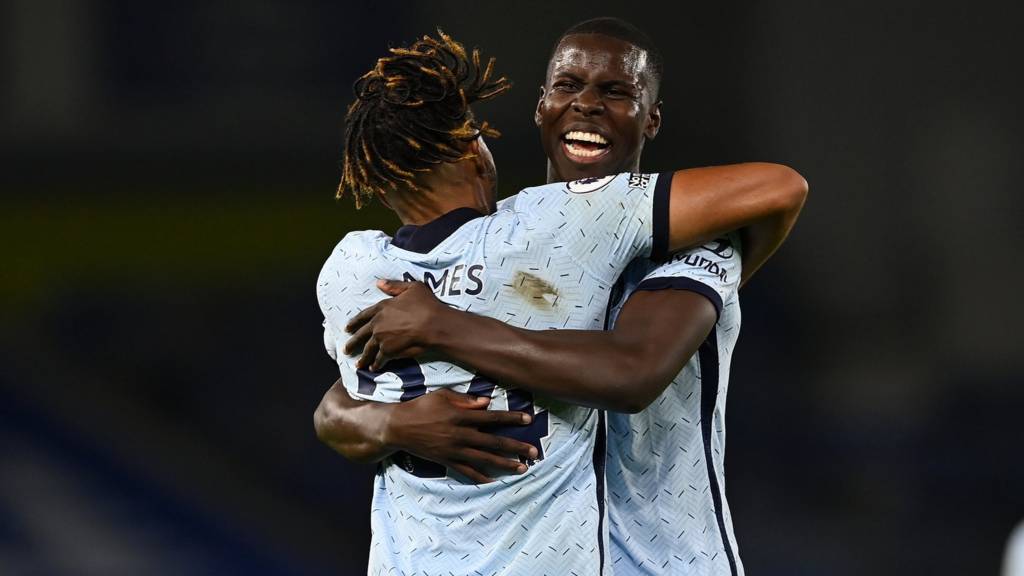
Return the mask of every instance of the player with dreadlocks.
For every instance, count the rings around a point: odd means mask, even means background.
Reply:
[[[484,375],[436,358],[411,357],[368,368],[344,350],[346,325],[356,314],[384,297],[372,287],[379,278],[403,278],[424,282],[446,305],[536,330],[559,328],[594,331],[601,329],[612,286],[630,261],[638,257],[661,258],[674,251],[766,219],[791,224],[805,193],[805,182],[789,168],[767,164],[747,164],[647,175],[621,174],[525,189],[505,208],[494,211],[495,168],[482,137],[489,127],[475,120],[469,105],[505,91],[506,80],[489,81],[493,70],[442,33],[440,41],[427,38],[406,49],[396,49],[356,84],[357,101],[349,110],[342,192],[381,197],[404,224],[392,238],[379,231],[350,232],[336,247],[322,269],[317,286],[328,353],[338,362],[344,392],[357,400],[413,404],[417,397],[440,399],[405,415],[422,418],[424,407],[449,403],[451,390],[488,398],[491,410],[479,412],[459,440],[460,456],[429,462],[411,454],[385,449],[372,457],[384,458],[375,480],[369,573],[604,574],[607,544],[602,449],[598,444],[604,416],[597,410],[560,401],[557,386],[535,396],[526,389],[499,386]],[[488,463],[496,481],[476,486],[467,460]],[[521,462],[492,453],[526,456]],[[493,436],[471,428],[486,425]]]
[[[429,173],[435,166],[470,159],[474,156],[464,145],[480,136],[496,137],[500,134],[485,122],[477,123],[469,105],[498,96],[512,87],[505,77],[492,79],[495,60],[491,58],[481,71],[479,50],[474,49],[470,60],[461,45],[439,30],[440,40],[425,36],[408,48],[391,49],[392,56],[380,58],[373,69],[356,81],[354,88],[357,98],[349,107],[346,119],[345,154],[342,179],[337,192],[339,198],[347,188],[353,192],[357,208],[366,199],[376,195],[383,198],[389,190],[397,191],[400,186],[409,191],[425,192],[417,183],[416,173]]]

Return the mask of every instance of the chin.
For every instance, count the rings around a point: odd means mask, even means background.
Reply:
[[[620,172],[605,164],[580,164],[566,161],[567,166],[562,173],[565,176],[564,180],[571,181],[593,177],[601,177]]]

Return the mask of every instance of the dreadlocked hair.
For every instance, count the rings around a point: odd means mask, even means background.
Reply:
[[[389,56],[380,58],[372,70],[357,80],[353,86],[356,98],[347,111],[344,144],[343,175],[335,196],[339,198],[348,190],[353,196],[358,209],[366,199],[402,188],[421,192],[415,181],[417,173],[428,173],[439,164],[473,158],[473,154],[464,151],[464,144],[480,136],[497,137],[500,133],[486,123],[475,120],[470,104],[492,98],[508,90],[512,84],[504,77],[492,79],[495,58],[491,58],[484,67],[477,49],[468,54],[463,46],[438,29],[439,40],[427,35],[407,48],[391,48]]]

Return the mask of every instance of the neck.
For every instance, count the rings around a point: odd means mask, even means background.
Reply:
[[[485,205],[479,192],[479,187],[457,183],[440,186],[432,186],[421,191],[405,191],[389,200],[391,207],[399,218],[403,225],[422,225],[432,221],[443,215],[460,208],[470,208],[485,214],[492,212],[490,207]]]
[[[549,160],[547,164],[547,183],[549,184],[557,182],[564,182],[570,179],[564,177],[559,174],[554,164]],[[619,173],[628,171],[631,172],[639,172],[639,158],[637,158],[631,167],[612,173]],[[606,177],[609,174],[605,174]]]

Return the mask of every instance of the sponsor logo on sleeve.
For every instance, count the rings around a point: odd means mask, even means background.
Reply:
[[[727,237],[722,237],[705,244],[701,247],[713,253],[724,259],[732,258],[734,250],[731,240]]]
[[[572,193],[579,194],[591,193],[604,187],[614,179],[616,175],[609,175],[602,177],[591,177],[569,182],[567,184],[567,190]]]
[[[723,261],[716,261],[700,254],[700,250],[679,253],[672,257],[672,262],[681,262],[688,266],[702,269],[718,278],[724,283],[728,283],[728,271],[724,265],[724,260],[731,258],[735,251],[731,241],[728,237],[722,237],[702,245],[701,249],[712,253]]]

